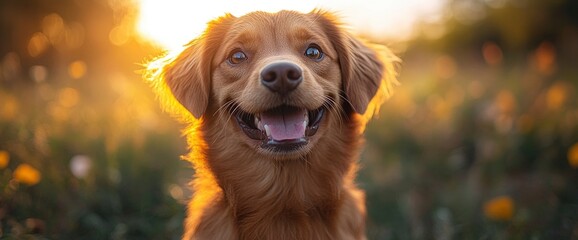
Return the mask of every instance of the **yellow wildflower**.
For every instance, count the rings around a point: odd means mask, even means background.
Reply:
[[[0,169],[2,169],[6,168],[9,162],[9,159],[10,157],[7,151],[0,151]]]
[[[31,166],[27,164],[21,164],[14,170],[13,177],[13,178],[19,182],[20,182],[27,185],[33,185],[37,184],[40,180],[41,178],[41,174],[38,170]]]
[[[492,220],[500,221],[504,221],[511,220],[514,214],[514,201],[508,196],[500,196],[492,199],[488,201],[484,204],[484,213],[486,217]]]
[[[573,144],[568,151],[568,156],[567,154],[569,165],[574,168],[578,168],[578,143]]]

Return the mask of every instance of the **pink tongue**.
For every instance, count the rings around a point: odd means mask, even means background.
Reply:
[[[302,125],[306,118],[307,111],[304,109],[294,111],[281,113],[265,113],[261,114],[261,123],[268,126],[272,139],[278,141],[294,139],[298,139],[305,136],[305,126]]]

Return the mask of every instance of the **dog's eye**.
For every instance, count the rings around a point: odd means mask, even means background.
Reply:
[[[305,56],[316,61],[318,61],[322,59],[324,55],[323,54],[323,53],[317,45],[311,45],[306,49],[305,54]]]
[[[239,64],[248,59],[245,53],[241,51],[235,51],[229,56],[228,61],[229,63],[234,65]]]

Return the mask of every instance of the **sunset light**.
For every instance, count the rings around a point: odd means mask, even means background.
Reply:
[[[426,1],[413,0],[401,1],[372,1],[320,0],[316,1],[298,0],[280,2],[263,0],[235,1],[215,0],[199,3],[195,1],[175,0],[139,0],[139,13],[137,21],[137,31],[145,38],[167,49],[177,48],[198,36],[204,29],[208,21],[229,12],[237,17],[252,11],[258,11],[276,12],[282,10],[294,10],[302,12],[308,12],[316,8],[320,8],[335,12],[342,17],[344,22],[357,32],[370,34],[380,38],[406,38],[411,35],[415,22],[421,19],[428,21],[439,19],[441,15],[441,11],[444,0]]]
[[[171,49],[179,47],[201,34],[205,27],[207,22],[226,13],[230,13],[239,16],[255,10],[274,12],[284,9],[288,9],[302,11],[308,11],[316,7],[314,1],[298,0],[289,2],[282,5],[276,2],[266,1],[238,1],[226,2],[222,0],[206,1],[201,4],[195,1],[173,0],[141,0],[140,5],[140,13],[138,21],[138,30],[142,35],[163,47]]]
[[[179,239],[198,230],[209,239],[352,239],[410,239],[578,239],[578,44],[578,0],[243,0],[19,0],[0,0],[0,217],[0,239]],[[277,13],[282,10],[327,12],[340,20],[342,30],[320,34],[330,26],[321,16],[316,24],[301,24],[298,14],[280,14],[272,27],[267,17],[248,19],[234,30],[221,28],[228,20],[216,21],[204,36],[208,23],[228,14],[238,18],[255,11]],[[280,100],[294,89],[299,99],[290,106]],[[271,53],[292,54],[290,62],[280,63]],[[325,103],[318,110],[303,111],[323,97]],[[269,106],[279,106],[256,115],[247,113]],[[245,53],[246,62],[237,63],[239,52]],[[375,92],[377,76],[385,78]],[[238,94],[252,95],[270,93],[239,99]],[[354,113],[363,106],[364,116]],[[268,81],[273,74],[281,81]],[[331,55],[320,59],[319,52]]]

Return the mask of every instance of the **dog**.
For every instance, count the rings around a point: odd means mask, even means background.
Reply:
[[[365,239],[365,202],[363,193],[354,183],[359,155],[363,140],[362,133],[367,121],[389,95],[397,83],[395,67],[398,60],[386,47],[367,43],[344,29],[337,16],[327,11],[315,10],[308,13],[281,11],[276,13],[254,12],[238,17],[227,14],[209,22],[204,33],[175,54],[162,57],[149,64],[146,78],[151,81],[165,108],[190,126],[185,131],[191,151],[185,158],[193,163],[195,176],[192,182],[193,194],[185,221],[183,239]]]

